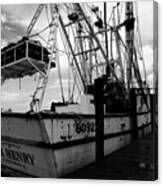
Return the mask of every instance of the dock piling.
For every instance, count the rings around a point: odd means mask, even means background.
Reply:
[[[95,80],[95,93],[94,97],[95,101],[95,114],[96,132],[96,160],[97,162],[103,159],[104,155],[104,77],[100,77]]]

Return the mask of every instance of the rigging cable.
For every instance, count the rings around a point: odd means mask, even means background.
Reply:
[[[50,28],[51,27],[55,25],[51,23],[49,25],[44,28],[40,31],[36,33],[29,36],[29,38],[38,36],[39,35],[43,32]]]
[[[59,59],[59,55],[56,56],[56,61],[58,65],[58,73],[60,86],[61,90],[61,93],[63,104],[65,101],[63,88],[62,77],[60,65]]]
[[[45,5],[46,15],[48,23],[49,25],[50,23],[49,18],[48,14],[49,16],[48,11],[48,7],[49,6]]]
[[[56,48],[58,48],[57,35],[58,31],[57,33],[58,29],[57,30],[58,25],[58,21],[54,23],[53,23],[56,19],[55,14],[54,7],[55,6],[51,5],[51,14],[53,26],[56,26],[52,28],[51,26],[51,28],[48,41],[49,41],[49,45],[51,40],[52,42],[53,40],[52,53],[54,52],[55,53],[55,57],[54,59],[58,65],[58,72],[60,87],[61,91],[61,95],[63,103],[65,103],[65,100],[63,86],[62,77],[60,63],[58,52],[57,53]]]
[[[73,99],[75,90],[75,85],[77,85],[78,91],[80,96],[82,92],[82,88],[81,85],[79,89],[79,84],[77,82],[77,77],[76,79],[74,74],[73,77],[74,75],[74,82],[72,88],[72,92],[70,98],[71,99]],[[76,37],[74,41],[75,42],[75,46],[74,51],[77,51],[78,47]],[[75,36],[75,32],[73,28],[73,26],[69,27],[71,28],[73,36]],[[78,74],[75,70],[74,72],[78,75]],[[73,62],[73,59],[72,60]],[[73,63],[72,64],[73,66]],[[78,80],[79,82],[79,79]]]
[[[140,55],[141,60],[143,64],[144,75],[145,77],[145,82],[147,80],[147,76],[146,72],[145,63],[143,56],[143,49],[141,36],[140,31],[139,24],[138,9],[136,1],[135,3],[135,8],[136,14],[137,26],[137,30],[139,41],[140,48],[141,50],[139,55]]]
[[[70,74],[71,76],[70,71],[70,56],[68,56],[68,100],[70,100],[71,88],[70,79],[71,77]],[[70,28],[68,28],[68,36],[70,33]]]
[[[73,69],[72,70],[73,76],[75,80],[74,84],[76,84],[79,92],[83,92],[80,90],[81,86],[80,87],[78,83],[76,83],[78,79],[79,84],[80,82],[79,77],[77,72],[76,71],[75,67],[73,63],[74,58],[73,58],[72,54],[68,56],[72,58],[71,61],[72,62],[69,62],[72,66]],[[69,49],[68,51],[68,48],[67,43],[64,39],[62,29],[61,32],[60,31],[61,35],[61,36],[64,46],[64,47],[68,54]],[[75,44],[75,49],[74,49],[75,51],[77,46]],[[72,96],[69,97],[72,97],[73,96],[73,92],[72,91]]]
[[[78,47],[76,37],[74,41],[75,42],[75,46],[74,51],[76,52],[78,48],[76,47]],[[75,32],[73,28],[73,26],[70,27],[72,31],[72,35],[75,36]],[[82,90],[82,85],[80,84],[81,88]],[[76,71],[76,74],[79,74],[79,72],[77,73]],[[78,82],[80,83],[80,81]],[[77,69],[77,71],[78,71],[78,70]],[[79,79],[79,78],[78,77],[78,79]]]

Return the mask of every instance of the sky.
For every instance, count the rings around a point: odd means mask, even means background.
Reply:
[[[24,35],[31,20],[37,8],[38,4],[15,4],[17,5],[11,4],[13,5],[1,5],[1,48],[7,45],[7,43],[16,41],[20,39]],[[153,51],[158,49],[156,48],[157,38],[153,36],[153,1],[138,1],[138,10],[140,29],[142,41],[144,58],[147,74],[148,83],[152,86],[153,82]],[[35,78],[37,77],[28,78],[30,77],[26,77],[21,80],[21,89],[19,89],[19,80],[9,80],[2,86],[1,91],[1,107],[5,109],[10,108],[15,111],[25,111],[29,110],[29,103],[36,83]],[[50,108],[50,104],[52,100],[61,100],[61,96],[60,92],[59,81],[56,68],[50,74],[49,82],[44,102],[43,108]],[[68,78],[67,71],[68,65],[65,61],[65,55],[60,53],[60,57],[63,76],[63,82],[64,90],[67,96],[68,82]],[[44,28],[47,24],[47,18],[45,18],[45,12],[40,17],[38,22],[33,32],[37,32],[38,29]],[[116,4],[116,1],[109,4],[111,6]],[[108,8],[108,14],[111,9]]]

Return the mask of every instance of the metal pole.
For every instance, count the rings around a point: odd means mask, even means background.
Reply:
[[[96,42],[101,52],[101,53],[109,67],[111,71],[111,72],[113,75],[116,81],[119,82],[118,78],[114,71],[114,70],[109,62],[109,61],[103,49],[103,48],[100,43],[94,32],[94,31],[89,22],[80,5],[79,4],[78,2],[77,4],[78,6],[81,13],[82,13],[83,17],[85,20],[86,24],[87,24],[90,31],[90,33]]]
[[[127,25],[126,28],[126,43],[128,51],[127,69],[127,85],[128,91],[130,91],[131,85],[132,72],[131,65],[133,62],[133,49],[134,41],[133,43],[134,39],[134,30],[132,29],[127,29]],[[133,17],[133,2],[126,2],[126,20],[132,19]]]
[[[105,32],[105,41],[106,55],[108,59],[108,42],[107,29],[107,4],[108,3],[104,2],[104,18]]]
[[[82,84],[84,88],[84,92],[86,89],[86,87],[85,82],[81,73],[80,66],[79,68],[78,61],[77,60],[74,52],[70,41],[67,33],[64,26],[61,16],[59,14],[59,21],[64,34],[66,38],[68,44],[71,52],[73,56],[77,70],[79,74]]]

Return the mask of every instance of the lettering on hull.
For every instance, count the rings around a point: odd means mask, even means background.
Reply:
[[[35,160],[34,155],[27,152],[24,152],[19,150],[15,150],[8,148],[5,144],[5,147],[2,143],[1,151],[1,155],[2,161],[6,161],[17,165],[23,166],[27,165],[34,166],[35,164]],[[10,148],[10,145],[9,146]]]

